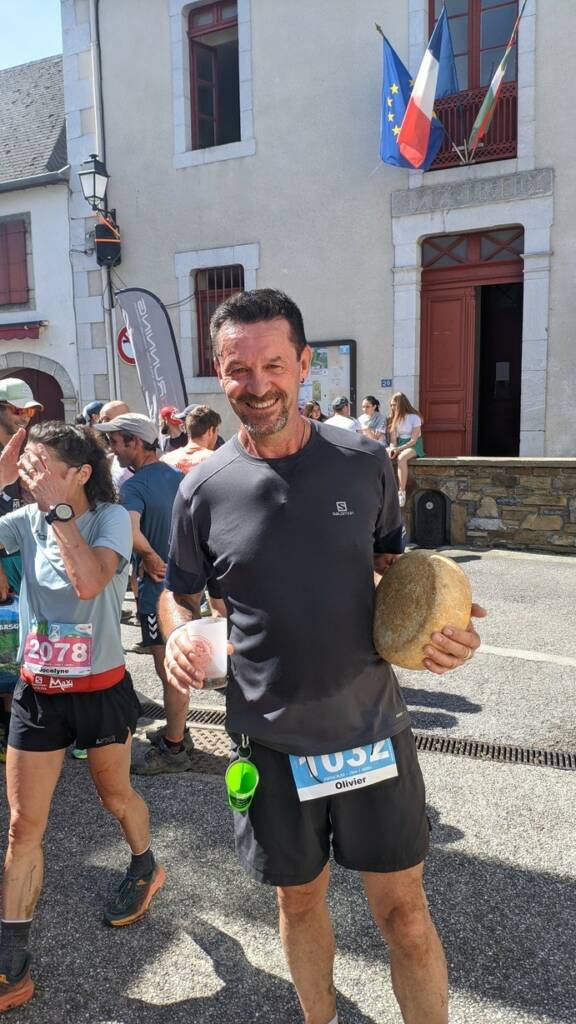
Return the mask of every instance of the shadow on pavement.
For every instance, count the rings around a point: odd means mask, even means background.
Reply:
[[[154,1006],[142,1000],[129,998],[126,1002],[131,1010],[131,1019],[148,1024],[172,1024],[176,1021],[200,1020],[204,1024],[246,1024],[255,1020],[297,1022],[302,1018],[293,986],[288,981],[263,971],[250,963],[240,942],[228,934],[204,921],[196,920],[186,930],[189,936],[211,960],[216,974],[224,984],[218,992],[211,996],[189,999],[163,1006]],[[362,1013],[354,1003],[337,993],[339,1014],[346,1024],[376,1024],[373,1018]]]
[[[482,705],[473,702],[461,695],[440,690],[430,690],[402,685],[401,690],[405,701],[410,710],[410,718],[412,727],[417,730],[435,730],[451,728],[458,723],[458,714],[476,714],[482,711]],[[430,708],[435,710],[421,710]]]

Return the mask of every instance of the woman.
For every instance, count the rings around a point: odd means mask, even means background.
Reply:
[[[123,881],[105,908],[104,920],[111,926],[128,925],[142,916],[165,879],[164,869],[155,863],[150,847],[148,808],[131,786],[129,773],[131,740],[140,708],[125,666],[120,634],[120,616],[132,546],[131,524],[126,510],[117,505],[106,452],[90,430],[51,421],[32,427],[24,453],[17,461],[26,433],[20,429],[0,455],[0,489],[19,477],[36,502],[9,513],[0,520],[0,542],[9,553],[20,549],[24,569],[20,596],[21,676],[14,693],[6,766],[8,799],[11,812],[9,842],[5,863],[0,942],[0,1012],[30,1000],[35,988],[30,976],[28,942],[32,916],[41,889],[43,866],[42,843],[52,798],[61,770],[66,749],[73,741],[88,749],[89,769],[103,805],[117,818],[133,856]]]
[[[317,401],[309,401],[304,405],[302,413],[306,418],[320,422],[324,422],[327,417],[323,414],[320,406]]]
[[[388,450],[391,459],[396,459],[398,472],[398,482],[399,486],[398,495],[400,507],[404,507],[406,499],[406,487],[408,475],[408,461],[425,455],[421,433],[423,421],[419,412],[410,402],[405,394],[398,392],[393,395],[390,401],[390,410],[391,414],[389,422],[390,446]]]
[[[362,413],[359,418],[362,433],[372,439],[385,444],[387,437],[387,427],[386,418],[380,412],[380,403],[373,395],[367,395],[362,402]]]

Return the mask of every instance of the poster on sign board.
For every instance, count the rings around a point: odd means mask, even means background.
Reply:
[[[328,417],[332,415],[331,403],[336,397],[345,396],[350,399],[352,416],[356,416],[356,341],[348,340],[309,343],[313,354],[308,377],[299,389],[299,402],[302,407],[306,402],[315,401],[319,403],[324,415]]]

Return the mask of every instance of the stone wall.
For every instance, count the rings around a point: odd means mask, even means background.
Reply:
[[[406,522],[409,538],[413,537],[412,523],[414,502],[423,490],[441,491],[447,498],[448,541],[454,545],[544,550],[565,553],[576,552],[576,458],[547,459],[543,458],[462,458],[424,458],[414,463],[411,469],[406,510]]]

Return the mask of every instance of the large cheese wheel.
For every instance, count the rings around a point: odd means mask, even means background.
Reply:
[[[385,572],[376,590],[374,624],[374,644],[380,656],[391,664],[415,670],[425,670],[423,646],[431,643],[431,635],[449,625],[465,629],[470,619],[472,596],[469,581],[462,569],[451,559],[439,554],[414,550],[402,556]]]

